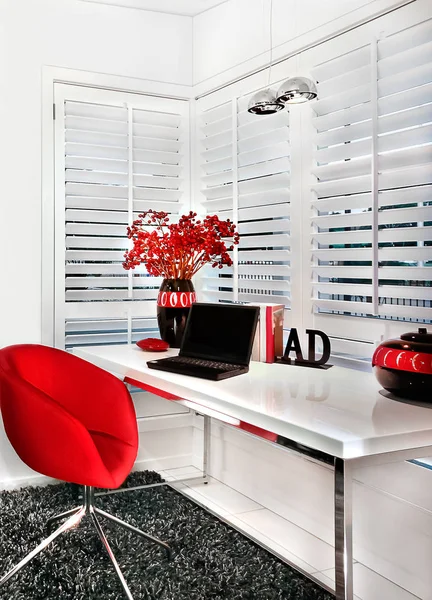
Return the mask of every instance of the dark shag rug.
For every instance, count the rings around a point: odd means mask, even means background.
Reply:
[[[332,600],[333,597],[273,556],[171,488],[164,486],[156,488],[97,498],[98,506],[170,544],[175,555],[170,562],[161,549],[101,518],[101,522],[128,583],[135,600]],[[0,599],[5,600],[121,600],[125,597],[108,557],[91,524],[85,519],[78,528],[60,536],[52,545],[0,589]],[[78,504],[76,486],[67,484],[0,492],[0,571],[3,575],[46,536],[45,524],[48,518]],[[161,480],[155,472],[132,473],[126,483],[127,487]]]

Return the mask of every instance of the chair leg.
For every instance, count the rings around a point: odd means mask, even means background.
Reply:
[[[46,526],[46,527],[49,533],[52,525],[58,521],[62,520],[62,519],[73,515],[84,508],[79,506],[52,517],[48,519]]]
[[[116,571],[118,577],[127,596],[128,600],[133,600],[133,597],[128,586],[119,566],[114,554],[104,533],[102,529],[94,511],[91,511],[90,514],[95,527],[100,538],[111,560]]]
[[[171,559],[172,556],[171,549],[168,544],[135,527],[112,515],[98,508],[94,508],[95,512],[100,515],[114,522],[120,526],[162,547],[166,551],[168,559]]]
[[[25,566],[42,551],[46,548],[61,534],[75,526],[78,525],[85,513],[84,508],[80,508],[78,512],[73,515],[54,532],[44,540],[32,551],[0,579],[0,587],[4,585],[8,580]]]

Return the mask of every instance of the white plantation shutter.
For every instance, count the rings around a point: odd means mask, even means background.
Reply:
[[[312,105],[315,116],[312,121],[316,129],[316,163],[312,170],[317,180],[313,187],[312,242],[313,304],[317,312],[349,316],[372,316],[386,319],[430,323],[432,315],[432,74],[432,22],[427,22],[393,35],[317,66],[311,73],[318,82],[318,101]],[[345,341],[340,346],[341,353],[350,354],[352,344]]]
[[[221,270],[206,267],[204,274],[204,296],[207,301],[232,301],[280,303],[290,307],[290,210],[290,163],[289,114],[284,112],[264,117],[258,117],[247,112],[249,97],[244,97],[237,101],[231,101],[213,108],[202,110],[199,116],[201,181],[202,203],[207,214],[216,214],[221,218],[235,220],[242,240],[233,254],[234,267]]]
[[[56,344],[70,347],[74,345],[116,343],[132,341],[151,335],[157,330],[156,313],[156,299],[161,278],[150,277],[143,266],[126,272],[122,266],[125,251],[131,246],[126,234],[127,225],[141,212],[150,209],[166,211],[175,216],[181,212],[185,194],[185,155],[188,151],[187,128],[187,103],[163,98],[137,97],[114,92],[90,91],[77,88],[62,88],[57,95],[57,153],[63,153],[56,172],[57,178],[56,219],[58,238],[56,296]]]

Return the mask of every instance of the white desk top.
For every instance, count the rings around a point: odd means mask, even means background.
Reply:
[[[251,362],[249,373],[218,382],[147,369],[146,361],[177,354],[172,350],[162,353],[144,352],[134,345],[75,347],[74,354],[123,377],[127,376],[151,386],[285,437],[296,442],[341,458],[359,458],[382,453],[432,446],[432,408],[420,407],[388,399],[379,393],[380,387],[373,374],[338,367],[322,370],[286,365]]]

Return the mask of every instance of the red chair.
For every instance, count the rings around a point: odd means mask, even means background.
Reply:
[[[60,535],[78,524],[85,515],[89,515],[109,555],[128,598],[133,598],[98,519],[101,516],[163,547],[170,557],[170,550],[168,545],[96,507],[94,500],[94,487],[107,488],[118,488],[130,472],[137,454],[138,440],[136,416],[130,394],[123,383],[114,376],[90,363],[64,351],[40,345],[15,345],[0,350],[0,404],[5,430],[12,445],[21,459],[34,470],[50,477],[84,486],[82,505],[51,518],[48,522],[48,527],[59,520],[68,519],[36,548],[0,579],[0,587]]]

